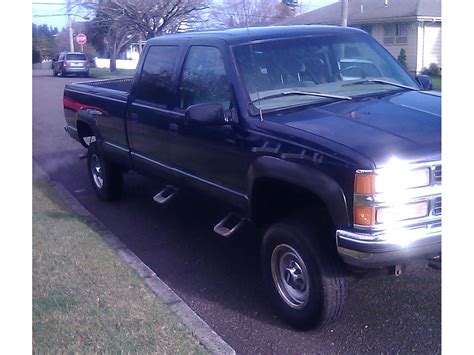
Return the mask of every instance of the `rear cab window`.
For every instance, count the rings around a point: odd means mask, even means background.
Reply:
[[[167,106],[172,102],[174,97],[173,84],[173,73],[176,63],[179,47],[174,45],[162,45],[158,46],[151,46],[146,55],[137,86],[136,99],[160,105]]]

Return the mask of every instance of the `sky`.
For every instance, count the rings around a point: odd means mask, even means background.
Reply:
[[[32,0],[32,22],[36,24],[46,24],[52,27],[56,27],[60,30],[62,28],[67,26],[67,19],[66,12],[67,14],[66,0]],[[77,22],[85,20],[80,16],[86,16],[86,14],[83,10],[82,12],[75,8],[73,8],[71,12],[74,16],[73,15],[73,20]]]
[[[34,24],[46,24],[53,27],[57,27],[60,29],[67,26],[66,5],[66,0],[32,0],[32,19]],[[304,9],[304,12],[313,10],[317,8],[331,4],[340,1],[338,0],[300,0],[301,9],[297,9],[297,15]],[[71,12],[77,15],[72,17],[76,22],[80,21],[84,21],[81,16],[86,16],[86,14],[75,9]]]

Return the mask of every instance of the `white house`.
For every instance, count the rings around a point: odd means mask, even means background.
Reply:
[[[433,62],[442,68],[441,55],[441,0],[348,0],[348,26],[360,28],[371,34],[377,40],[397,59],[402,47],[406,51],[408,71],[418,73]],[[305,13],[285,21],[280,24],[315,24],[336,25],[340,24],[341,12],[341,3],[338,2],[327,6]]]
[[[131,44],[130,44],[128,48],[126,49],[125,54],[126,59],[133,60],[138,62],[139,57],[142,50],[145,45],[146,41],[142,40],[139,41]]]

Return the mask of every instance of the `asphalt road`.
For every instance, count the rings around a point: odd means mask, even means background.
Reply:
[[[95,197],[86,172],[86,161],[77,159],[85,150],[65,133],[62,106],[62,91],[66,83],[88,79],[51,77],[51,71],[33,71],[33,158],[56,180],[62,183],[83,205],[112,231],[220,335],[241,354],[269,353],[290,354],[317,353],[441,353],[441,272],[428,268],[425,262],[412,265],[400,278],[381,273],[351,281],[350,294],[345,314],[334,325],[301,333],[290,328],[276,317],[265,296],[259,273],[258,248],[249,236],[241,240],[224,240],[213,233],[212,228],[226,213],[226,208],[206,197],[182,193],[168,206],[158,206],[151,198],[165,185],[164,181],[152,180],[130,172],[125,176],[124,197],[119,202],[105,203]]]

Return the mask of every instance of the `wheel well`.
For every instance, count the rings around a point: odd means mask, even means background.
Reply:
[[[76,124],[78,134],[81,144],[87,148],[91,142],[87,143],[84,138],[89,137],[95,137],[95,135],[92,130],[90,126],[86,123],[82,121],[77,121],[77,126]]]
[[[259,228],[263,228],[277,221],[291,216],[298,211],[309,211],[313,220],[317,219],[326,222],[328,226],[332,225],[332,221],[327,207],[323,201],[313,192],[305,188],[273,178],[260,178],[255,182],[252,190],[251,205],[251,216],[252,220]]]

